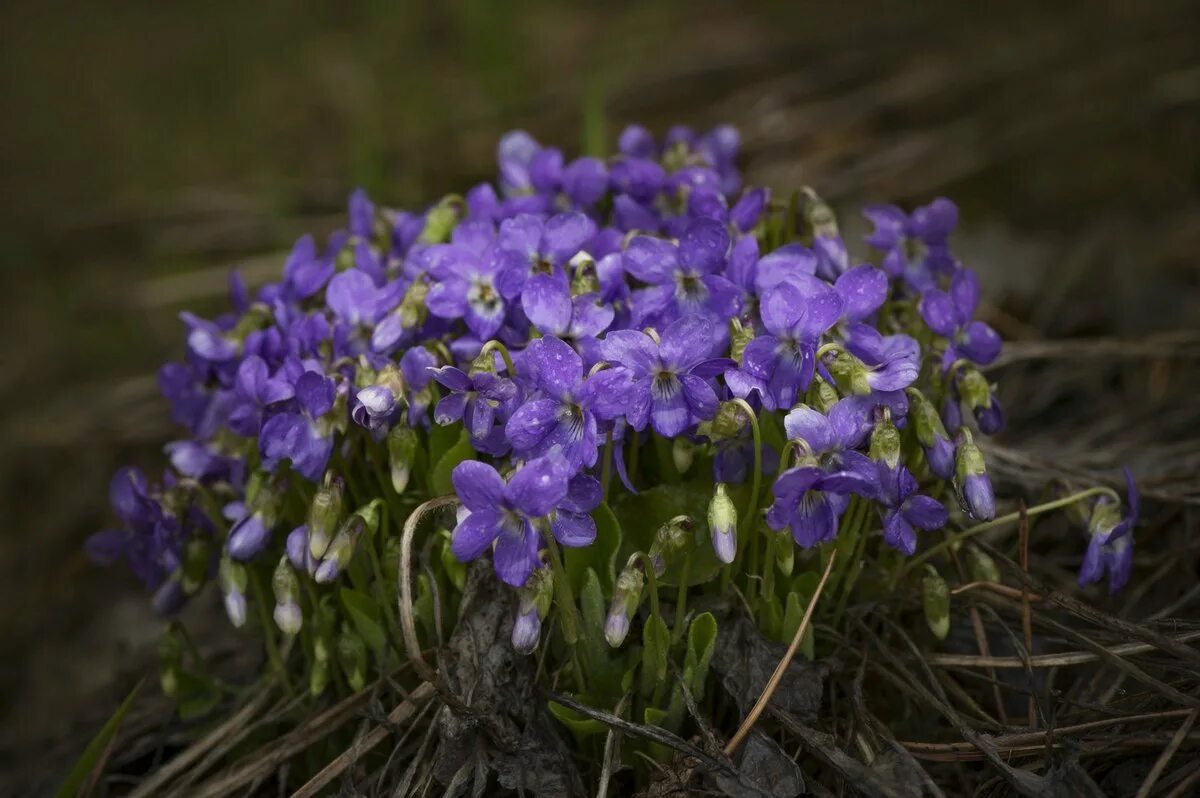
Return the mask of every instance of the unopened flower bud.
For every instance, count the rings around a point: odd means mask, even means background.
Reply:
[[[899,431],[891,420],[890,411],[885,407],[874,425],[870,438],[869,455],[873,460],[885,462],[888,467],[894,469],[899,465],[901,450],[901,440]]]
[[[755,331],[753,327],[744,325],[741,320],[736,318],[730,321],[730,330],[731,348],[730,357],[741,364],[744,351],[749,342],[755,338]]]
[[[836,353],[827,364],[830,373],[842,389],[849,393],[857,395],[867,395],[872,391],[869,380],[869,369],[857,358],[843,349],[838,349]]]
[[[836,215],[828,204],[813,192],[806,190],[808,198],[804,208],[805,219],[815,236],[833,237],[839,235],[839,230]]]
[[[629,630],[631,618],[636,611],[640,602],[645,577],[636,562],[630,562],[618,577],[608,615],[605,624],[605,637],[610,646],[617,647],[622,644]]]
[[[317,565],[314,575],[315,581],[322,584],[332,582],[352,558],[358,540],[368,527],[364,517],[356,513],[348,518],[332,541]]]
[[[978,521],[989,521],[995,517],[995,502],[993,490],[982,454],[974,442],[968,430],[961,430],[957,453],[955,471],[955,485],[960,503],[966,512]]]
[[[218,573],[218,579],[223,596],[225,608],[230,621],[235,628],[239,628],[243,626],[246,620],[247,603],[245,594],[248,578],[245,567],[227,557],[223,557],[220,562]]]
[[[327,656],[323,658],[315,658],[310,672],[310,679],[309,686],[310,694],[314,697],[321,695],[327,686],[330,680],[330,665]]]
[[[296,635],[302,626],[302,614],[298,601],[299,583],[287,557],[283,556],[280,560],[273,574],[272,584],[276,602],[274,613],[274,620],[281,631],[288,635]]]
[[[728,494],[724,483],[718,483],[708,509],[708,521],[712,537],[712,544],[718,559],[727,564],[732,563],[736,555],[737,549],[736,529],[738,518],[736,507]]]
[[[335,476],[328,479],[325,485],[316,492],[311,503],[308,522],[308,533],[309,549],[312,559],[316,561],[321,559],[338,527],[344,510],[345,490],[344,484],[340,477]]]
[[[311,573],[315,567],[315,562],[311,556],[308,529],[308,525],[302,525],[295,528],[287,537],[285,543],[285,552],[294,569],[301,572]]]
[[[685,474],[690,468],[694,460],[695,446],[690,440],[683,436],[679,436],[673,440],[672,451],[672,456],[675,467],[680,474]]]
[[[973,580],[999,583],[1001,579],[1000,571],[994,559],[977,547],[971,545],[967,550],[968,570]]]
[[[541,619],[535,609],[531,608],[527,610],[519,609],[513,627],[511,638],[511,644],[518,653],[529,654],[535,650],[540,639]]]
[[[353,691],[358,692],[364,688],[366,679],[367,661],[367,655],[366,646],[362,638],[347,629],[343,629],[337,640],[336,648],[338,661],[347,679],[347,683]]]
[[[987,435],[994,435],[1003,430],[1005,423],[1005,417],[1001,403],[993,396],[989,405],[973,408],[973,413],[980,431]]]
[[[196,535],[192,535],[188,540],[184,548],[183,562],[181,572],[181,585],[184,592],[189,595],[195,594],[203,585],[208,578],[211,561],[211,545],[208,538]]]
[[[808,403],[821,413],[826,415],[839,400],[839,396],[835,387],[818,375],[814,379],[807,395],[809,399]]]
[[[407,487],[419,446],[419,440],[417,432],[406,423],[394,425],[388,434],[387,440],[390,474],[393,487],[398,494],[403,494]]]
[[[233,559],[245,562],[251,560],[266,548],[270,540],[270,530],[262,512],[256,511],[244,517],[236,523],[230,533],[226,548],[229,554]]]
[[[914,388],[910,388],[906,391],[910,401],[910,416],[916,437],[923,449],[931,471],[941,479],[950,479],[954,472],[954,459],[955,449],[941,418],[931,402],[919,391]]]
[[[934,567],[927,564],[927,572],[922,581],[922,593],[924,612],[927,623],[934,635],[939,639],[945,639],[949,632],[950,626],[950,596],[947,584]]]
[[[715,442],[737,438],[746,427],[749,422],[744,409],[739,403],[729,401],[720,404],[709,428],[709,438]]]
[[[448,196],[426,213],[425,226],[420,235],[419,239],[420,243],[429,244],[439,244],[448,241],[451,234],[458,222],[458,206],[459,202],[457,197]]]

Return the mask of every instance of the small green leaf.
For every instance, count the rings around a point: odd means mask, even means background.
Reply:
[[[595,571],[589,567],[585,574],[580,595],[582,622],[583,626],[581,644],[586,662],[589,694],[603,701],[616,700],[624,693],[628,691],[629,685],[624,678],[626,674],[625,660],[627,655],[623,650],[609,648],[604,636],[604,625],[607,613],[604,596]]]
[[[659,615],[652,615],[643,628],[643,645],[642,656],[641,689],[644,695],[651,695],[666,677],[670,640],[670,633],[666,624]]]
[[[607,732],[607,727],[598,720],[586,716],[569,707],[550,701],[548,707],[552,715],[566,726],[576,735],[580,737],[589,737]]]
[[[788,596],[780,636],[782,641],[790,643],[801,623],[807,606],[807,600],[795,591],[791,591]],[[813,659],[815,642],[812,624],[810,624],[801,640],[799,650],[809,660]]]
[[[586,571],[590,568],[595,571],[605,592],[611,592],[615,580],[617,556],[620,549],[622,534],[620,524],[612,510],[606,504],[602,504],[592,513],[597,529],[596,540],[589,546],[564,549],[564,565],[573,591],[577,593],[582,589]]]
[[[695,617],[689,626],[688,632],[687,651],[685,656],[684,679],[697,702],[703,699],[707,676],[717,637],[718,626],[715,618],[711,613],[705,612]]]
[[[475,453],[470,443],[469,436],[465,429],[460,429],[458,440],[437,459],[430,461],[435,463],[430,472],[430,485],[431,493],[435,496],[442,496],[452,494],[454,490],[451,478],[453,469],[460,463],[470,458]]]
[[[361,638],[377,657],[381,657],[387,644],[387,638],[379,617],[377,603],[363,593],[348,587],[342,587],[339,592],[339,597],[356,630]]]
[[[55,798],[75,798],[83,784],[96,765],[119,728],[132,703],[145,680],[138,682],[97,734],[88,744],[83,753],[72,768],[66,779],[55,794]]]

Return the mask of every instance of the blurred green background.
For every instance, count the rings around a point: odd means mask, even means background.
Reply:
[[[613,140],[620,127],[635,120],[661,132],[670,123],[734,123],[743,130],[748,178],[786,192],[807,183],[835,202],[852,233],[856,202],[923,201],[941,192],[954,196],[965,212],[960,247],[984,275],[990,318],[1009,338],[1143,333],[1195,325],[1200,313],[1195,262],[1200,248],[1200,5],[1195,2],[909,3],[522,2],[284,3],[47,3],[7,0],[0,8],[0,400],[4,427],[0,443],[0,768],[19,770],[22,754],[104,715],[118,689],[114,675],[135,671],[157,627],[130,576],[90,568],[77,550],[85,535],[105,524],[107,476],[125,461],[154,467],[171,432],[152,377],[156,366],[181,350],[178,310],[220,308],[228,268],[238,264],[253,282],[275,274],[294,236],[334,228],[350,188],[361,184],[386,205],[416,205],[493,174],[496,137],[518,125],[571,151]],[[1023,405],[1010,402],[1019,432]]]

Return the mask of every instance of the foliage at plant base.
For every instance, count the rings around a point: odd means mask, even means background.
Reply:
[[[979,283],[950,249],[958,209],[941,197],[909,213],[891,205],[866,208],[873,230],[862,246],[843,240],[831,209],[809,188],[780,203],[739,178],[737,131],[672,129],[661,142],[631,126],[611,158],[567,158],[520,131],[498,143],[500,177],[414,213],[376,206],[361,190],[350,197],[349,224],[320,246],[307,235],[295,244],[280,281],[251,291],[233,274],[230,313],[209,321],[186,313],[187,356],[159,371],[162,390],[188,436],[165,447],[171,465],[156,481],[131,468],[115,475],[110,493],[120,527],[91,537],[87,551],[99,561],[126,560],[168,617],[213,582],[241,641],[264,650],[263,676],[273,688],[310,703],[354,701],[370,685],[406,684],[393,724],[422,712],[436,691],[438,756],[425,777],[454,789],[473,783],[572,795],[622,772],[632,786],[701,776],[726,794],[799,794],[804,775],[756,720],[806,735],[821,708],[825,665],[811,662],[839,647],[838,631],[918,582],[926,628],[939,640],[951,634],[952,594],[934,555],[968,556],[977,583],[999,584],[997,558],[964,542],[1004,523],[977,439],[1001,430],[1005,415],[982,369],[1000,355],[1000,336],[976,317]],[[1079,513],[1086,531],[1081,584],[1106,579],[1114,592],[1129,580],[1139,496],[1130,476],[1127,499],[1098,486],[1028,509],[1028,517],[1063,508]],[[229,687],[205,668],[182,626],[171,624],[160,646],[162,688],[186,718],[209,714]],[[838,769],[854,768],[810,738]],[[717,729],[736,730],[722,751]]]

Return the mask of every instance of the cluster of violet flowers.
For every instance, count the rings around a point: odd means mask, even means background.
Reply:
[[[287,255],[281,280],[251,290],[233,274],[231,311],[210,320],[185,312],[187,357],[160,369],[160,385],[187,437],[166,447],[171,465],[156,484],[133,468],[115,475],[110,493],[121,527],[91,537],[87,548],[98,560],[126,559],[164,612],[172,612],[215,575],[234,624],[246,622],[248,583],[270,580],[277,626],[295,635],[318,610],[304,582],[318,588],[343,578],[359,550],[385,563],[397,530],[416,505],[435,495],[431,472],[447,468],[460,510],[447,547],[459,562],[490,555],[497,577],[521,595],[513,642],[524,651],[536,646],[549,606],[558,547],[588,547],[597,538],[596,510],[652,488],[666,469],[707,468],[688,477],[712,495],[707,532],[720,563],[741,563],[750,536],[788,537],[805,550],[836,539],[853,503],[858,527],[882,530],[882,542],[904,555],[915,552],[921,532],[944,528],[954,507],[980,523],[996,516],[993,489],[975,436],[1000,431],[1005,415],[981,369],[999,356],[1000,338],[977,314],[980,284],[950,249],[958,209],[943,198],[909,212],[890,205],[865,209],[874,229],[853,255],[828,206],[810,191],[788,203],[773,203],[767,188],[744,187],[737,168],[739,134],[727,125],[702,134],[678,126],[660,140],[636,125],[625,129],[613,156],[568,158],[522,131],[506,134],[498,145],[499,177],[415,213],[379,207],[360,189],[349,200],[348,225],[321,244],[305,235]],[[1106,534],[1093,540],[1086,577],[1129,571],[1111,553],[1132,526],[1105,516]],[[635,606],[628,567],[614,589],[609,641],[620,644]],[[468,447],[437,448],[441,428],[461,429]],[[646,560],[659,569],[665,547]]]

